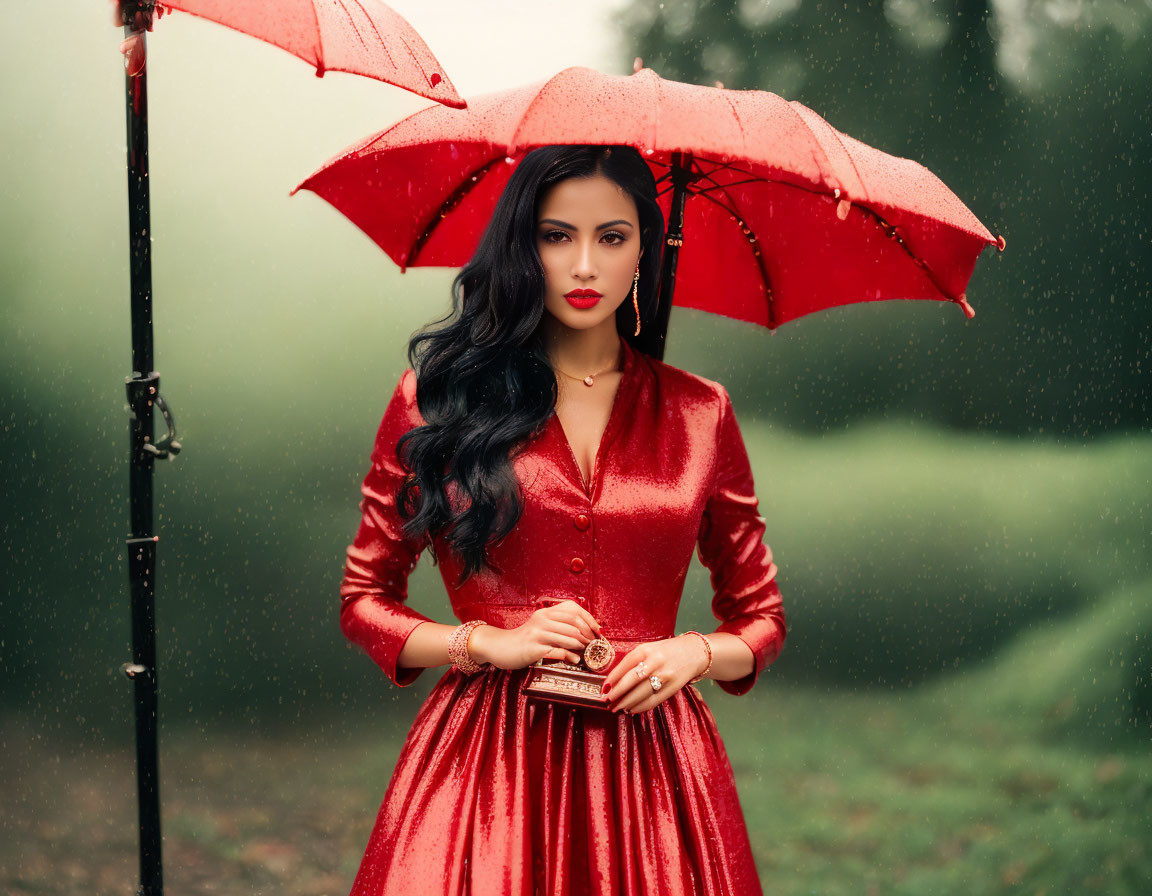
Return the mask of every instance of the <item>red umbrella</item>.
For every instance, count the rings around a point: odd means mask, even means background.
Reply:
[[[806,106],[765,91],[720,89],[664,80],[638,64],[632,76],[610,76],[583,67],[565,69],[545,82],[473,98],[464,112],[428,107],[340,153],[292,190],[311,189],[347,216],[404,268],[415,265],[459,266],[467,262],[514,166],[526,151],[546,144],[628,144],[642,151],[657,177],[668,227],[656,338],[662,343],[675,282],[675,303],[774,328],[809,313],[843,304],[888,299],[930,299],[956,302],[972,317],[964,292],[979,253],[989,244],[1004,249],[1004,237],[993,236],[942,182],[917,162],[892,156],[841,133]]]
[[[125,383],[130,414],[130,535],[127,540],[132,623],[132,660],[120,668],[134,683],[136,727],[141,894],[160,896],[163,884],[162,874],[157,732],[158,688],[154,616],[158,536],[153,533],[153,470],[156,459],[172,459],[181,449],[172,414],[160,391],[160,376],[153,366],[150,204],[148,169],[146,49],[145,34],[166,10],[181,9],[260,37],[314,64],[318,76],[326,70],[341,70],[376,78],[454,107],[465,106],[426,45],[406,21],[379,0],[169,0],[113,0],[115,25],[123,25],[126,36],[120,47],[126,58],[125,98],[127,112],[131,314],[133,369]],[[157,441],[154,436],[154,409],[162,413],[168,432]]]
[[[465,104],[422,38],[405,19],[380,0],[207,0],[141,0],[133,6],[130,22],[123,22],[118,0],[113,0],[115,24],[130,24],[133,32],[121,47],[129,58],[129,74],[139,74],[144,64],[143,31],[153,31],[151,13],[154,8],[156,20],[172,10],[183,11],[252,35],[292,53],[315,66],[317,77],[328,71],[341,71],[381,80],[453,108],[463,108]]]

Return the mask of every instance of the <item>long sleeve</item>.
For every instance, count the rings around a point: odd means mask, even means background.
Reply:
[[[748,693],[763,669],[780,655],[788,629],[781,595],[776,579],[777,570],[770,547],[764,542],[765,520],[759,513],[752,472],[746,449],[727,390],[717,383],[720,393],[720,414],[717,435],[717,461],[715,481],[704,511],[698,541],[699,558],[709,571],[713,589],[712,612],[721,622],[717,630],[737,635],[749,645],[755,658],[755,670],[741,679],[716,682],[721,689],[733,695]]]
[[[361,521],[353,543],[347,548],[344,574],[340,589],[340,624],[345,637],[365,650],[395,684],[402,687],[409,685],[424,671],[422,667],[397,667],[397,660],[409,635],[423,621],[433,621],[406,604],[408,579],[418,560],[424,544],[405,535],[395,500],[395,492],[406,473],[397,456],[396,443],[402,434],[423,423],[415,402],[415,373],[408,367],[401,377],[383,416],[371,455],[371,466],[362,484]]]

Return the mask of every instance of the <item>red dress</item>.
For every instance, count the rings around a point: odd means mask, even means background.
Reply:
[[[527,670],[486,669],[470,677],[448,666],[421,707],[404,743],[351,891],[354,896],[752,896],[762,893],[726,749],[698,687],[688,685],[651,710],[633,715],[537,702],[520,693]],[[719,689],[743,695],[781,651],[786,632],[785,614],[742,437],[725,387],[636,351],[624,342],[625,365],[588,485],[556,416],[512,459],[526,498],[524,513],[514,530],[490,552],[503,574],[485,570],[455,589],[461,567],[442,540],[436,542],[439,565],[456,617],[515,628],[540,606],[538,596],[579,600],[596,618],[620,658],[638,642],[673,637],[682,589],[694,549],[710,572],[718,630],[742,637],[755,655],[755,672],[737,681],[717,681]],[[397,667],[397,658],[410,631],[428,618],[407,603],[407,580],[424,545],[404,535],[392,495],[404,473],[394,451],[399,435],[424,422],[415,403],[415,373],[404,371],[381,422],[363,488],[362,521],[348,555],[341,590],[341,628],[399,687],[411,684],[424,669]]]

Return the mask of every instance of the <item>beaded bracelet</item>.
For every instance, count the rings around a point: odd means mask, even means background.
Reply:
[[[688,631],[681,634],[691,634],[696,635],[702,639],[706,647],[708,656],[708,661],[704,670],[696,677],[688,683],[692,684],[702,680],[709,670],[712,664],[712,650],[711,645],[707,637],[703,634],[697,631]]]
[[[464,674],[471,675],[481,670],[487,664],[482,664],[475,661],[468,652],[468,642],[472,631],[478,626],[488,624],[483,620],[471,620],[456,627],[451,634],[448,643],[448,657],[450,662]]]

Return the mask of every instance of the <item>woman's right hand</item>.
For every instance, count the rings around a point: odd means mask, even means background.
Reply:
[[[478,662],[491,664],[501,669],[512,670],[528,667],[543,658],[564,660],[576,664],[580,662],[584,647],[594,638],[601,635],[599,623],[581,604],[572,600],[564,600],[538,609],[521,625],[513,629],[505,629],[492,625],[477,626],[472,632],[469,641],[469,654]]]

